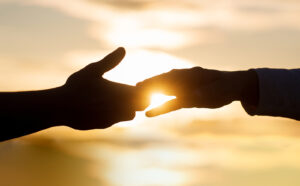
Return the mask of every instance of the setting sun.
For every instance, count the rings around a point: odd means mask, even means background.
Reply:
[[[225,71],[240,71],[259,68],[300,69],[300,0],[168,0],[164,1],[152,0],[0,0],[0,88],[4,95],[26,95],[18,91],[43,92],[50,90],[61,90],[70,76],[94,62],[100,61],[118,47],[124,47],[127,53],[119,65],[104,74],[99,70],[99,84],[105,79],[114,82],[132,86],[132,91],[123,95],[123,91],[109,91],[110,87],[100,86],[101,90],[91,91],[89,85],[76,92],[76,88],[70,91],[78,100],[70,105],[67,110],[45,108],[55,106],[67,107],[66,100],[60,101],[64,92],[45,94],[32,101],[24,100],[17,106],[5,104],[8,100],[2,98],[0,141],[0,186],[33,186],[38,185],[49,186],[78,185],[93,186],[241,186],[300,186],[300,121],[285,118],[265,116],[249,116],[242,106],[240,101],[235,101],[229,105],[216,109],[201,108],[200,101],[198,107],[176,109],[177,103],[166,105],[168,101],[181,97],[163,95],[182,89],[181,82],[161,82],[162,78],[157,78],[153,83],[139,83],[175,69],[185,69],[197,66],[207,69]],[[1,142],[1,137],[6,136],[10,133],[22,134],[22,131],[29,132],[41,127],[46,129],[30,135]],[[91,126],[94,130],[73,130],[72,123],[85,128]],[[205,75],[198,75],[199,79],[193,78],[189,83],[205,80]],[[21,121],[18,125],[11,125],[15,118]],[[174,91],[168,90],[166,84],[175,86]],[[135,113],[136,105],[140,105],[148,108],[138,109]],[[4,118],[11,115],[16,116],[8,121]],[[96,88],[97,80],[91,78],[91,85],[95,83]],[[155,118],[149,111],[159,107],[154,112]],[[7,133],[4,125],[12,127]],[[110,97],[107,92],[117,99],[103,99]],[[12,99],[14,104],[23,99]],[[32,122],[26,120],[31,117],[24,113],[32,115]],[[16,108],[17,112],[7,114]],[[36,107],[41,114],[35,114]],[[106,107],[99,103],[104,100]],[[274,90],[269,96],[275,96]],[[87,99],[87,95],[94,96]],[[268,84],[269,80],[262,84]]]

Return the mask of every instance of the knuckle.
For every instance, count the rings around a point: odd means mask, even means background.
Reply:
[[[199,72],[203,70],[203,68],[202,67],[196,66],[197,67],[192,67],[190,70],[193,72]]]
[[[83,68],[82,69],[81,71],[88,71],[93,68],[93,67],[95,63],[91,63],[87,65]]]
[[[173,69],[169,72],[171,73],[175,73],[179,71],[179,69]]]

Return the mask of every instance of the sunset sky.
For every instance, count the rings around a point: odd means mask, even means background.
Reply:
[[[132,85],[149,77],[177,68],[186,68],[194,66],[224,70],[243,70],[262,67],[281,68],[299,68],[300,60],[300,1],[295,0],[63,0],[0,0],[0,91],[36,90],[56,87],[64,84],[68,76],[91,62],[97,61],[116,48],[122,45],[127,51],[126,57],[120,65],[104,76],[108,79]],[[154,118],[146,118],[143,112],[138,113],[133,121],[120,123],[106,130],[77,131],[64,127],[53,128],[22,138],[0,143],[0,185],[28,186],[45,185],[130,186],[288,186],[300,185],[300,127],[298,122],[289,119],[265,117],[251,117],[246,114],[238,102],[217,110],[201,109],[185,109]]]

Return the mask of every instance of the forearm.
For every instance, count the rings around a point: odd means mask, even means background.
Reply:
[[[59,88],[37,91],[21,92],[10,92],[0,93],[0,101],[1,105],[0,110],[0,141],[9,139],[29,134],[35,132],[60,124],[62,121],[62,117],[61,113],[62,109],[62,90],[59,86]]]

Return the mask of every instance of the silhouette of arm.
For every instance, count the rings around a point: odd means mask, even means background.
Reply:
[[[62,87],[52,89],[39,91],[20,92],[16,92],[0,93],[0,101],[1,105],[0,110],[0,141],[1,141],[21,136],[42,130],[48,128],[57,124],[63,124],[63,118],[61,114],[63,107],[59,104],[63,102]]]
[[[279,71],[268,69],[253,69],[246,71],[235,71],[231,72],[206,69],[200,67],[196,67],[189,69],[176,69],[166,73],[153,77],[137,84],[138,87],[143,89],[146,93],[153,91],[159,91],[169,95],[175,95],[177,99],[174,99],[157,108],[152,109],[145,114],[151,117],[184,108],[190,108],[194,107],[201,108],[218,108],[228,104],[234,101],[240,101],[247,112],[251,115],[261,115],[280,116],[287,117],[299,120],[300,112],[300,95],[299,91],[300,77],[299,70],[279,70]]]
[[[135,111],[144,109],[148,103],[142,102],[136,87],[109,81],[102,78],[103,74],[118,65],[125,55],[125,48],[119,48],[98,62],[90,64],[84,68],[69,77],[65,85],[51,89],[38,91],[20,92],[6,92],[0,93],[0,101],[1,105],[0,110],[0,141],[5,140],[25,135],[45,129],[54,126],[65,125],[73,128],[82,130],[107,128],[115,123],[122,121],[130,120],[135,117]]]

